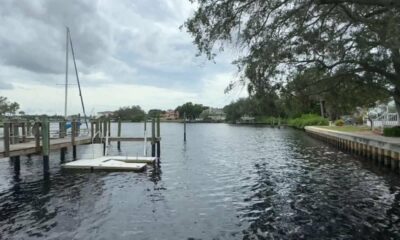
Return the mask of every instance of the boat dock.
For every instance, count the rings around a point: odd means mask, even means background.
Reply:
[[[388,137],[370,134],[337,131],[313,126],[308,126],[304,128],[308,134],[325,142],[338,148],[355,155],[360,156],[364,159],[370,160],[395,170],[400,170],[400,138]]]
[[[59,129],[50,131],[50,122],[48,117],[43,117],[38,121],[33,122],[18,120],[13,120],[5,121],[3,127],[4,131],[3,142],[3,146],[0,146],[0,158],[4,158],[8,157],[14,160],[14,164],[15,170],[19,171],[20,167],[19,159],[21,155],[41,154],[43,158],[43,165],[45,173],[49,171],[49,154],[51,150],[61,150],[61,161],[65,161],[65,155],[67,148],[72,148],[73,158],[76,159],[76,146],[86,144],[99,143],[103,143],[103,153],[106,153],[106,144],[113,142],[117,142],[118,150],[121,147],[120,142],[128,141],[129,142],[145,142],[145,140],[151,145],[151,157],[155,157],[160,158],[161,151],[160,122],[159,118],[151,119],[151,136],[147,138],[141,137],[129,137],[121,136],[122,122],[118,120],[118,125],[117,136],[111,136],[111,123],[110,119],[99,119],[90,121],[90,125],[88,129],[81,129],[77,120],[73,119],[71,122],[71,129],[69,132],[65,120],[55,122],[51,122],[53,126],[58,125]],[[115,167],[122,162],[116,162]]]

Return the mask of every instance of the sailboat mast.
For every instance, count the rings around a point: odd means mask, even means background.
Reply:
[[[69,30],[67,26],[66,29],[66,64],[65,81],[65,102],[64,113],[64,117],[67,118],[67,108],[68,84],[68,66],[69,46]]]
[[[69,41],[71,49],[75,71],[79,92],[82,108],[85,120],[85,124],[87,129],[89,129],[87,121],[87,118],[84,103],[81,89],[80,84],[78,72],[76,64],[76,62],[73,45],[71,35],[69,34]],[[69,29],[68,32],[69,33]]]

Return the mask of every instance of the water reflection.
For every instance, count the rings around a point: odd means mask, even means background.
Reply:
[[[21,174],[15,174],[12,161],[0,161],[0,238],[9,239],[45,238],[50,239],[360,239],[367,238],[384,239],[399,239],[400,197],[399,176],[368,162],[353,157],[321,143],[299,131],[246,126],[231,126],[223,124],[187,124],[187,143],[182,142],[183,126],[179,124],[162,124],[162,158],[158,167],[149,167],[145,173],[120,172],[73,172],[60,170],[60,152],[52,152],[50,159],[50,174],[44,179],[41,157],[21,157]],[[113,145],[109,154],[124,155],[135,155],[143,152],[143,145],[121,142],[121,149]],[[131,124],[123,127],[123,131],[141,133],[143,125]],[[78,146],[78,157],[94,151],[91,146]],[[72,154],[66,153],[66,161],[71,161]]]

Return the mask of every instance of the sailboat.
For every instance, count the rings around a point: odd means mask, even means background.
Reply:
[[[64,114],[64,118],[68,120],[68,114],[67,110],[68,104],[68,74],[69,54],[69,47],[71,48],[71,52],[73,60],[76,78],[79,91],[79,94],[81,102],[82,109],[83,111],[85,124],[87,129],[88,129],[88,124],[87,119],[84,102],[81,89],[79,76],[77,68],[74,49],[72,40],[69,28],[67,26],[66,29],[66,61],[65,82],[65,97]],[[71,121],[67,121],[66,125],[66,129],[68,129],[72,127]],[[78,123],[79,127],[81,125],[80,118]]]

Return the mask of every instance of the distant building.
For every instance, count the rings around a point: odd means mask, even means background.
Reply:
[[[221,109],[217,108],[209,108],[205,110],[200,114],[200,117],[204,120],[221,121],[225,121],[226,117],[226,116],[225,112]]]
[[[167,120],[175,120],[179,119],[179,112],[177,111],[172,110],[168,110],[160,116],[162,117],[160,118]]]
[[[248,115],[245,115],[240,118],[240,122],[246,123],[250,123],[254,122],[255,119],[256,118]]]
[[[97,115],[98,119],[100,117],[108,117],[112,116],[114,112],[112,111],[104,111],[102,112],[98,112]]]

